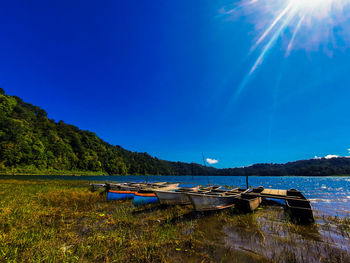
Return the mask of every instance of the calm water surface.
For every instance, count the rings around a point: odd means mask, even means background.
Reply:
[[[304,192],[305,196],[310,199],[315,210],[327,215],[336,215],[343,216],[350,215],[350,177],[295,177],[291,176],[285,177],[267,177],[255,176],[249,178],[249,185],[256,187],[261,185],[267,188],[273,188],[284,189],[295,188]],[[159,181],[178,182],[185,186],[198,185],[214,184],[230,186],[245,187],[246,183],[246,177],[214,176],[146,176],[60,176],[11,176],[10,178],[19,179],[52,179],[75,180],[102,181],[117,181],[121,182],[132,181],[145,181],[154,182]],[[9,178],[4,176],[0,178]]]

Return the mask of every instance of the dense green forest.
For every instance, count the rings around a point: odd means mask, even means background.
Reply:
[[[212,167],[207,167],[194,163],[173,162],[161,160],[146,153],[139,153],[126,150],[119,146],[113,146],[97,137],[93,132],[81,130],[75,126],[67,124],[62,121],[57,122],[48,118],[45,110],[31,104],[23,102],[19,97],[6,95],[4,90],[0,88],[0,174],[113,174],[117,175],[128,174],[192,175],[229,175],[233,176],[246,175],[261,175],[265,176],[274,175],[322,176],[338,174],[350,174],[350,158],[316,159],[293,162],[282,164],[257,164],[243,168],[216,169]]]
[[[23,102],[19,97],[6,95],[1,88],[0,93],[0,173],[4,174],[8,173],[12,174],[27,173],[33,174],[38,173],[58,173],[79,174],[83,173],[102,174],[202,174],[208,173],[215,168],[207,168],[198,164],[190,164],[178,162],[170,162],[151,157],[149,154],[128,151],[119,146],[113,146],[100,139],[93,132],[80,130],[75,126],[67,124],[62,121],[57,122],[48,118],[45,110],[31,104]]]

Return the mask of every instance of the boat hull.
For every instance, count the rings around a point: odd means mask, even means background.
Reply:
[[[134,197],[135,193],[134,191],[122,191],[110,190],[107,195],[107,200],[121,200],[132,199]]]
[[[297,222],[300,223],[306,224],[314,222],[314,219],[311,205],[309,201],[307,200],[286,200],[286,211],[292,220]]]
[[[218,210],[227,208],[232,207],[235,205],[236,199],[239,195],[235,196],[228,196],[212,195],[208,195],[192,193],[187,195],[189,196],[189,197],[193,206],[196,211],[205,211]]]
[[[301,198],[293,200],[293,199],[286,200],[286,211],[289,215],[292,220],[298,223],[307,224],[314,222],[314,220],[312,208],[310,201],[306,199],[306,197],[299,191],[295,189],[289,189],[287,192],[288,197],[292,197]]]
[[[133,201],[133,205],[135,206],[148,205],[146,204],[158,203],[159,201],[155,193],[135,193]]]
[[[156,191],[155,193],[158,198],[159,202],[164,205],[180,205],[191,204],[191,201],[187,194],[184,192],[160,191]]]
[[[106,184],[90,184],[90,191],[92,192],[96,192],[103,193],[108,191],[108,185]]]
[[[262,202],[262,198],[260,197],[256,197],[242,194],[241,197],[237,198],[236,207],[238,209],[244,212],[251,212],[257,209],[261,203]]]
[[[158,203],[159,201],[155,193],[155,191],[159,190],[160,191],[168,191],[175,190],[178,186],[180,184],[176,183],[174,184],[172,184],[162,185],[155,188],[143,189],[140,190],[135,193],[133,201],[134,206],[146,205],[147,204]]]

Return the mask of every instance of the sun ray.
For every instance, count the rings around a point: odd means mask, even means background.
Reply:
[[[286,16],[287,16],[285,20],[277,30],[276,28],[276,30],[268,42],[264,47],[258,58],[255,62],[249,73],[250,76],[262,62],[266,54],[271,48],[280,35],[283,31],[288,25],[291,20],[294,16],[295,14],[295,10],[287,8],[287,12],[283,12],[285,17]]]
[[[299,21],[294,31],[291,39],[288,45],[286,53],[286,57],[288,57],[290,55],[291,49],[292,49],[295,38],[300,28],[302,23],[303,23],[305,16],[304,14],[299,20]]]
[[[223,8],[220,10],[220,14],[217,16],[227,15],[235,13],[240,10],[256,3],[259,0],[250,0],[248,1],[243,1],[236,3],[236,6],[226,11],[225,8]]]
[[[290,4],[288,5],[287,5],[285,9],[277,16],[271,24],[264,32],[260,37],[252,48],[253,51],[264,39],[265,39],[275,26],[286,14],[291,8],[293,6]]]

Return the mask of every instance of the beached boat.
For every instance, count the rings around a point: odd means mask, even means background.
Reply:
[[[105,182],[107,183],[94,183],[90,184],[90,190],[93,192],[97,191],[101,193],[106,192],[107,192],[111,189],[119,189],[123,186],[130,186],[135,184],[137,183],[130,183],[132,182],[124,183],[111,183]]]
[[[286,190],[274,189],[266,189],[260,186],[260,187],[254,189],[249,195],[260,197],[266,199],[277,199],[284,200],[285,208],[286,211],[289,215],[292,220],[301,223],[309,223],[314,222],[314,219],[311,204],[301,192],[295,189]]]
[[[197,191],[199,187],[188,188],[186,187],[182,187],[177,189],[168,191],[162,190],[156,190],[155,193],[161,205],[173,205],[190,204],[191,202],[189,198],[186,194],[187,192],[196,191]]]
[[[301,223],[310,223],[314,222],[314,220],[311,203],[306,198],[301,192],[295,189],[291,189],[287,191],[287,196],[290,197],[295,197],[295,199],[289,198],[291,199],[286,199],[286,210],[292,220]]]
[[[108,184],[106,183],[93,183],[95,184],[90,184],[90,191],[92,192],[96,192],[96,191],[101,193],[105,192],[109,190]]]
[[[179,183],[174,183],[176,184],[170,184],[160,185],[156,187],[144,188],[139,190],[134,193],[134,197],[133,202],[134,206],[138,206],[147,204],[156,203],[158,202],[158,199],[155,193],[155,191],[159,190],[164,191],[174,190],[178,187]]]
[[[141,190],[142,189],[155,189],[164,186],[169,185],[169,183],[163,182],[160,182],[156,183],[127,183],[113,184],[109,184],[109,189],[107,195],[107,200],[118,200],[131,199],[134,197],[135,193]]]
[[[137,189],[133,190],[109,190],[107,194],[107,199],[108,201],[113,200],[117,200],[132,199],[137,191]]]
[[[169,191],[161,190],[156,190],[155,193],[158,198],[160,204],[167,205],[184,205],[191,204],[191,203],[190,199],[186,193],[190,192],[207,191],[208,191],[221,188],[221,186],[210,186],[202,187],[196,186],[198,187],[184,187],[178,188],[174,190]]]
[[[262,202],[262,198],[261,197],[249,195],[249,193],[242,193],[240,197],[237,198],[236,206],[237,208],[238,209],[244,212],[251,212],[257,209],[261,203]]]
[[[147,182],[124,182],[116,183],[106,182],[104,183],[91,183],[90,185],[90,189],[93,191],[99,190],[111,189],[119,189],[122,187],[131,187],[131,186],[135,187],[140,186],[138,187],[145,186],[154,186],[163,185],[167,183],[168,182],[145,183]]]
[[[212,191],[195,192],[191,192],[187,193],[195,210],[198,211],[206,211],[223,209],[228,208],[234,206],[237,201],[237,198],[241,196],[241,194],[249,190],[240,189],[240,188],[229,190],[220,190],[220,189]]]

